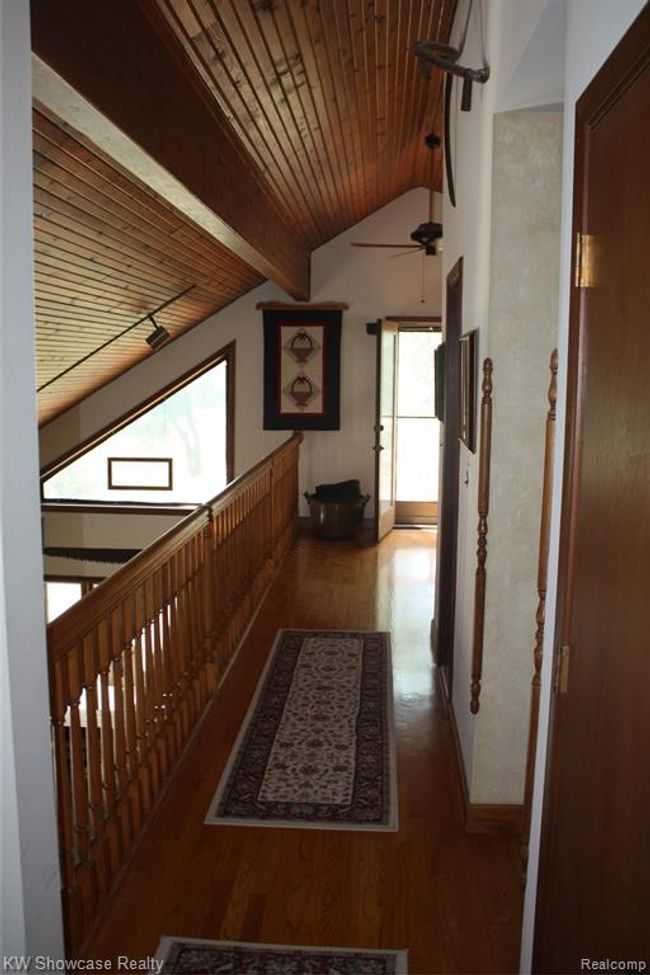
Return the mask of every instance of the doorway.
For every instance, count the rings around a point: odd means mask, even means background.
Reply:
[[[375,433],[375,540],[379,541],[397,525],[435,525],[437,518],[437,494],[440,421],[436,415],[435,354],[441,340],[439,318],[398,319],[388,318],[372,324],[377,340],[377,353]]]
[[[396,420],[396,507],[395,516],[396,526],[418,525],[431,526],[438,524],[438,484],[440,421],[436,414],[436,400],[434,356],[442,340],[440,326],[427,326],[399,325],[398,330]]]

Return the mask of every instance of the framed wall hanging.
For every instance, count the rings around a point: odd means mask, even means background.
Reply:
[[[478,340],[478,330],[476,329],[461,336],[460,341],[460,425],[459,437],[472,453],[476,453],[476,396]]]
[[[336,430],[340,428],[340,349],[342,312],[345,306],[337,305],[298,307],[275,306],[271,304],[258,306],[263,312],[264,342],[264,429],[319,430]]]
[[[445,343],[443,342],[434,350],[434,394],[435,398],[434,407],[435,416],[440,422],[444,422],[445,386]]]

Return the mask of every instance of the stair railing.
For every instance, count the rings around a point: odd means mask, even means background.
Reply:
[[[295,434],[282,446],[149,546],[48,626],[48,654],[62,887],[67,949],[75,953],[87,938],[140,837],[187,742],[215,692],[280,563],[292,543],[297,526],[299,434]]]

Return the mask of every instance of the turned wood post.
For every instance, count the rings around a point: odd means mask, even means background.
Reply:
[[[487,544],[490,476],[492,419],[492,380],[493,364],[491,358],[485,358],[483,365],[482,400],[481,405],[481,425],[479,457],[478,514],[477,564],[475,586],[474,624],[470,710],[473,715],[478,712],[481,684],[484,632]]]

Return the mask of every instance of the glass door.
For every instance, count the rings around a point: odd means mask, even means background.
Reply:
[[[440,423],[435,414],[434,352],[442,340],[441,332],[428,329],[408,329],[401,327],[398,334],[396,444],[396,523],[401,524],[436,524],[438,512],[438,482]]]

